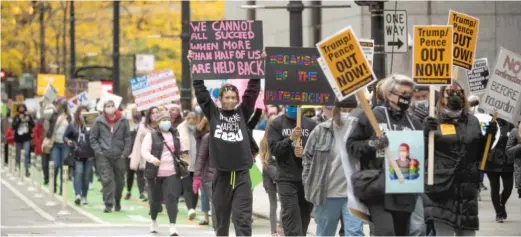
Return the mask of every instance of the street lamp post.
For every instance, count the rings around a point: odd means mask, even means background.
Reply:
[[[182,46],[182,86],[180,90],[181,94],[181,99],[182,107],[185,109],[191,110],[192,92],[191,87],[191,78],[190,65],[187,58],[190,45],[190,36],[189,32],[190,22],[190,1],[182,1],[181,11],[182,13],[182,30],[181,34]]]
[[[118,95],[119,95],[119,78],[120,70],[119,61],[120,57],[119,52],[119,29],[120,31],[119,19],[120,13],[119,9],[120,3],[119,5],[119,0],[115,0],[113,4],[113,71],[112,75],[113,89],[113,94]]]

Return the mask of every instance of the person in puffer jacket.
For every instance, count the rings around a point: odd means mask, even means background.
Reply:
[[[211,209],[213,209],[212,194],[212,181],[216,170],[210,167],[209,140],[210,133],[206,133],[202,138],[200,147],[196,163],[193,181],[193,192],[197,194],[197,193],[201,187],[208,197],[210,201]],[[206,223],[207,223],[209,218],[208,211],[210,210],[203,210]],[[215,231],[215,220],[216,216],[212,214],[212,225]]]

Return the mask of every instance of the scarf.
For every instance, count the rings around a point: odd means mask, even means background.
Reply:
[[[104,111],[104,116],[107,121],[109,124],[109,125],[113,126],[121,117],[121,112],[118,110],[116,110],[114,114],[114,119],[110,119],[106,113]]]

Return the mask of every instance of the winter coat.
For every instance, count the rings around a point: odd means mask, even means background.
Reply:
[[[353,123],[352,127],[352,131],[347,140],[346,145],[349,159],[355,159],[355,161],[360,161],[361,170],[379,170],[383,173],[386,166],[384,160],[384,151],[377,151],[368,145],[369,141],[375,134],[374,130],[364,112],[358,116],[358,120]],[[387,105],[385,106],[376,106],[373,110],[376,119],[383,132],[389,131],[416,130],[422,130],[424,125],[415,117],[406,112],[396,112]],[[386,194],[381,197],[376,197],[369,203],[363,203],[368,206],[375,205],[383,205],[386,210],[391,211],[413,212],[417,198],[417,194]],[[387,120],[386,112],[389,117],[389,121]],[[384,188],[386,183],[380,185]]]
[[[521,138],[519,134],[518,128],[514,128],[510,133],[508,139],[506,147],[506,152],[509,157],[514,160],[514,178],[516,186],[515,187],[519,189],[521,189]]]
[[[206,133],[201,140],[201,144],[199,150],[195,168],[194,177],[201,177],[202,182],[203,181],[212,181],[216,170],[210,167],[209,148],[209,133]]]
[[[69,140],[73,141],[74,145],[74,154],[75,158],[79,160],[94,157],[94,152],[90,144],[89,138],[90,132],[85,128],[80,128],[73,124],[69,124],[66,131],[65,131],[63,140],[66,142]],[[82,141],[78,141],[80,137],[80,131],[83,136]]]
[[[145,168],[146,161],[145,159],[141,157],[141,147],[143,139],[148,132],[150,132],[150,130],[145,126],[144,122],[141,122],[137,131],[133,144],[132,148],[132,152],[129,156],[130,160],[130,169],[133,170],[144,170]]]
[[[499,131],[500,133],[500,137],[496,145],[489,153],[486,164],[485,169],[486,172],[514,172],[514,162],[513,157],[507,156],[506,149],[508,139],[508,135],[514,126],[509,123],[506,123],[501,126]]]
[[[483,155],[486,141],[486,137],[482,133],[479,120],[473,115],[469,114],[465,117],[463,117],[453,124],[455,128],[456,134],[442,135],[440,128],[435,132],[434,145],[435,149],[434,154],[434,185],[426,185],[425,190],[424,207],[426,220],[433,220],[442,222],[454,228],[465,230],[478,230],[479,226],[477,197],[480,180],[480,175],[478,167]],[[425,132],[425,143],[428,144],[428,134]],[[443,124],[447,122],[439,121]]]
[[[96,158],[102,156],[111,159],[128,158],[131,148],[131,139],[128,120],[122,116],[118,119],[114,125],[113,131],[111,131],[111,127],[103,114],[97,117],[91,130],[89,139],[91,146],[95,153]]]
[[[25,116],[23,120],[21,119],[19,115],[13,118],[12,127],[15,133],[14,136],[15,143],[16,142],[22,143],[27,141],[31,141],[31,132],[34,127],[35,126],[34,121],[30,115],[29,114],[25,114]]]

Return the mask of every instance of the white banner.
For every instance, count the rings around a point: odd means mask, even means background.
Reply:
[[[137,108],[140,112],[154,106],[162,105],[180,99],[179,91],[173,71],[170,69],[154,72],[152,72],[147,74],[130,80],[130,84]]]
[[[139,73],[145,73],[149,72],[154,71],[155,64],[155,60],[154,55],[151,55],[139,54],[137,55],[136,56],[136,60],[135,64],[136,72]]]

